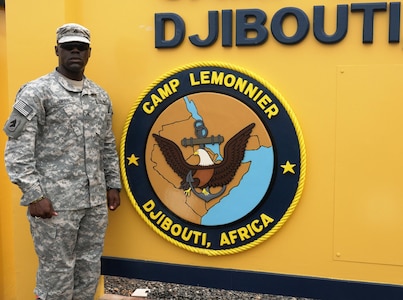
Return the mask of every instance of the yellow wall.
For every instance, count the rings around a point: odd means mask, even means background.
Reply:
[[[123,191],[121,208],[116,212],[111,213],[104,255],[179,264],[215,267],[395,284],[403,285],[403,262],[401,258],[403,229],[402,219],[397,212],[402,211],[401,198],[403,191],[400,181],[402,167],[401,156],[403,144],[399,137],[402,126],[401,109],[402,45],[388,43],[388,13],[375,14],[374,43],[362,44],[362,13],[349,13],[348,33],[344,40],[333,45],[325,45],[316,41],[312,33],[312,7],[319,4],[313,1],[283,1],[235,0],[181,1],[156,0],[151,2],[124,0],[113,2],[101,0],[69,1],[40,0],[36,1],[14,0],[7,2],[6,19],[0,11],[0,52],[1,66],[0,97],[9,101],[1,101],[0,117],[3,124],[19,86],[25,82],[52,70],[57,62],[53,49],[56,28],[66,22],[80,22],[92,30],[92,56],[86,72],[89,77],[104,87],[111,95],[114,105],[114,131],[119,142],[125,121],[134,101],[154,80],[172,69],[185,64],[209,60],[227,62],[241,66],[261,76],[282,94],[297,116],[304,135],[307,157],[306,183],[302,197],[294,213],[279,232],[257,247],[234,255],[208,257],[186,251],[167,242],[149,228],[140,218]],[[195,34],[207,35],[207,13],[211,10],[250,8],[259,8],[266,12],[269,22],[274,13],[285,6],[299,7],[309,15],[311,27],[307,37],[297,45],[281,45],[271,35],[264,45],[253,47],[222,47],[220,37],[212,47],[198,48],[190,44],[186,37]],[[36,264],[24,210],[18,206],[19,192],[8,183],[1,163],[1,188],[6,191],[6,209],[1,210],[0,290],[12,299],[28,299],[33,287]],[[184,42],[178,47],[171,49],[154,49],[154,14],[159,12],[175,12],[185,20],[187,33]],[[334,27],[336,6],[344,1],[323,1],[326,8],[326,25],[330,33]],[[3,68],[6,41],[7,45],[7,69]],[[0,152],[4,149],[5,136],[0,136]],[[16,276],[9,278],[6,271],[15,269]]]
[[[2,146],[0,149],[1,162],[0,167],[0,177],[1,187],[4,197],[7,201],[3,201],[2,208],[0,211],[0,289],[5,292],[1,292],[5,295],[11,295],[15,292],[16,280],[14,273],[14,232],[9,229],[13,227],[13,204],[11,200],[12,195],[10,185],[6,183],[8,180],[3,161],[5,136],[0,134],[0,143]],[[5,14],[4,10],[0,10],[0,83],[0,99],[3,104],[0,110],[0,121],[3,125],[7,117],[9,110],[7,109],[5,103],[8,107],[7,96],[7,72],[6,45]]]

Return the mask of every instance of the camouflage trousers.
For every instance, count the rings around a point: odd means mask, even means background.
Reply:
[[[34,292],[41,300],[93,300],[96,290],[100,274],[101,261],[100,260],[103,249],[105,233],[108,221],[108,213],[106,205],[71,211],[57,211],[59,215],[48,219],[40,219],[32,217],[28,214],[30,228],[39,262],[36,279],[36,286]]]

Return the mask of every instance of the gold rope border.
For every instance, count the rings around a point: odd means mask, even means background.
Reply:
[[[301,197],[305,181],[306,165],[306,150],[301,128],[293,111],[283,97],[274,87],[261,77],[241,67],[228,63],[213,61],[205,61],[203,62],[190,63],[174,69],[164,74],[157,79],[146,89],[142,92],[133,105],[125,122],[121,139],[120,150],[120,163],[124,186],[131,202],[137,212],[141,217],[155,232],[166,240],[177,246],[187,250],[193,252],[210,256],[214,256],[238,253],[256,246],[266,240],[277,232],[284,224],[293,212]],[[134,114],[140,103],[149,92],[158,84],[175,74],[195,67],[218,67],[230,69],[245,74],[259,82],[273,93],[283,106],[287,112],[295,128],[300,148],[300,172],[299,183],[293,201],[283,216],[271,230],[261,237],[246,245],[234,248],[222,250],[212,250],[190,246],[169,237],[150,221],[140,208],[137,203],[131,191],[126,174],[126,165],[125,148],[128,128]]]

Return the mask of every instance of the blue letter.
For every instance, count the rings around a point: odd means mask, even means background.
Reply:
[[[209,33],[208,37],[204,40],[200,40],[199,35],[193,35],[189,37],[190,42],[195,46],[204,47],[208,46],[212,44],[217,40],[218,34],[218,11],[209,11],[208,13]]]
[[[172,13],[155,13],[155,48],[172,48],[177,46],[183,41],[185,33],[185,24],[183,20],[179,15]],[[170,40],[165,40],[165,25],[167,21],[172,21],[175,29],[173,38]]]
[[[284,8],[277,11],[272,20],[271,26],[271,30],[273,35],[275,39],[281,43],[286,44],[295,44],[300,42],[304,39],[307,34],[309,30],[309,20],[306,14],[302,10],[298,8],[288,7],[289,8]],[[289,37],[286,36],[283,31],[282,26],[284,19],[292,14],[296,18],[297,22],[297,31],[293,36]]]
[[[236,10],[236,46],[259,45],[263,43],[267,40],[268,36],[268,30],[264,26],[267,19],[266,14],[262,10],[256,9],[250,9],[246,10]],[[247,37],[248,32],[253,32],[257,33],[255,37]],[[249,23],[247,19],[253,19],[254,22]]]
[[[389,42],[392,43],[398,43],[400,40],[400,9],[401,5],[400,2],[392,2],[390,3],[389,22]]]
[[[365,12],[364,13],[363,30],[363,43],[372,43],[373,41],[373,34],[374,12],[377,11],[386,11],[387,7],[386,2],[383,2],[379,3],[355,3],[351,5],[351,10],[352,12],[361,11]]]
[[[314,35],[317,40],[323,43],[328,44],[336,43],[341,41],[345,37],[347,33],[348,23],[348,5],[337,5],[337,15],[336,32],[332,35],[326,35],[324,28],[324,6],[314,6],[314,18],[313,23]]]
[[[232,26],[232,19],[233,21],[232,14],[232,10],[223,10],[222,13],[222,46],[225,47],[231,47],[232,45],[232,33],[233,35]]]

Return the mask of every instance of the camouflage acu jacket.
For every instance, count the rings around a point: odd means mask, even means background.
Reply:
[[[119,165],[114,136],[112,130],[112,107],[108,94],[101,88],[85,77],[82,91],[68,82],[62,75],[54,71],[23,86],[17,94],[13,109],[4,129],[9,138],[6,146],[5,155],[6,168],[11,181],[19,186],[22,191],[21,205],[26,205],[42,196],[48,197],[52,202],[55,210],[70,210],[90,207],[106,203],[106,188],[121,188]]]

